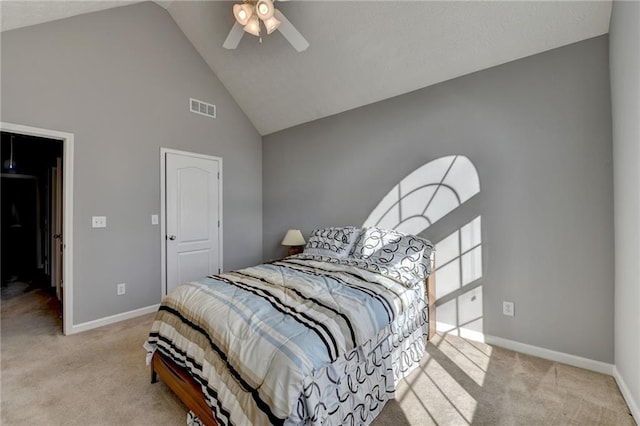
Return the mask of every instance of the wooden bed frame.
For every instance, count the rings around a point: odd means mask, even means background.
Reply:
[[[191,410],[201,421],[205,426],[216,426],[218,425],[213,416],[211,408],[208,404],[200,386],[191,376],[187,370],[177,364],[169,358],[161,354],[160,351],[155,351],[152,358],[151,365],[151,383],[157,382],[158,376],[170,388],[189,410]],[[430,341],[435,334],[436,330],[435,281],[435,273],[432,272],[425,281],[425,285],[427,290],[428,304],[428,337]],[[432,256],[432,270],[435,271],[435,256]]]

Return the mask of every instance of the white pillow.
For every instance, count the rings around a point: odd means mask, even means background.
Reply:
[[[423,279],[430,273],[430,256],[433,246],[429,241],[423,238],[392,230],[387,230],[375,227],[365,228],[357,242],[352,255],[354,258],[366,260],[391,269],[402,270],[415,276],[418,280]]]
[[[313,231],[305,247],[304,252],[306,254],[325,256],[337,258],[344,258],[348,257],[356,243],[360,234],[361,229],[351,226],[347,227],[332,227],[317,229]]]

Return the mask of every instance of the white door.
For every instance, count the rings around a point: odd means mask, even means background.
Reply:
[[[165,190],[166,228],[165,240],[166,248],[166,292],[168,293],[179,284],[221,272],[221,236],[220,229],[221,207],[220,199],[221,191],[220,178],[221,160],[197,156],[166,152]]]
[[[52,204],[50,225],[51,229],[51,258],[50,267],[51,285],[56,288],[56,295],[58,300],[62,302],[63,269],[63,192],[62,159],[58,157],[56,167],[51,168],[51,180]]]
[[[56,235],[56,226],[57,220],[56,215],[58,211],[56,204],[59,200],[56,193],[58,187],[56,183],[57,173],[56,166],[50,169],[51,175],[50,184],[50,201],[51,203],[49,221],[49,233],[50,239],[49,262],[50,281],[51,287],[56,288],[57,279],[56,275],[57,271],[55,267],[56,263],[55,255],[57,242]]]

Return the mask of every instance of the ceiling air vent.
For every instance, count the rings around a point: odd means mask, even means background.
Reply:
[[[216,118],[216,106],[212,104],[207,103],[197,100],[193,98],[190,98],[190,108],[191,112],[206,116],[212,118]]]

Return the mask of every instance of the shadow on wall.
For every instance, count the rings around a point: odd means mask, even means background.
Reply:
[[[477,169],[467,157],[459,155],[453,155],[436,159],[422,166],[407,176],[386,195],[368,217],[363,226],[375,226],[399,231],[428,238],[428,230],[434,223],[443,218],[481,191]],[[436,257],[436,266],[437,330],[473,339],[482,339],[483,327],[482,287],[479,281],[483,276],[481,218],[478,214],[474,219],[455,230],[446,237],[435,243]]]

